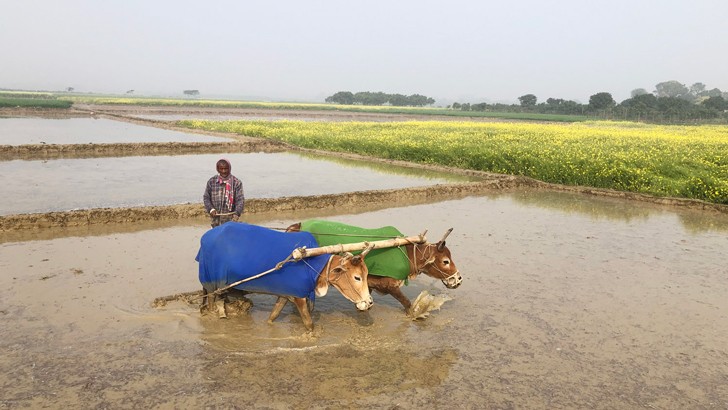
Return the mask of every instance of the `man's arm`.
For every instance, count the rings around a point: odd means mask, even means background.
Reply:
[[[236,178],[234,192],[235,190],[235,195],[234,200],[235,206],[234,213],[239,217],[243,213],[244,209],[244,200],[245,202],[243,187],[242,182]]]
[[[213,208],[211,197],[211,189],[210,182],[208,179],[203,197],[203,203],[206,211],[209,215],[210,212]]]

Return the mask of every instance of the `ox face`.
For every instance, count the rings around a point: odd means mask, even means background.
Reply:
[[[327,274],[329,283],[341,292],[343,296],[355,304],[357,309],[361,311],[368,310],[373,305],[373,300],[370,294],[367,280],[368,274],[368,270],[364,260],[365,251],[361,255],[353,256],[351,254],[341,257],[334,257],[338,259],[338,266],[330,269]],[[331,262],[336,263],[336,261]]]
[[[428,257],[419,272],[436,279],[440,279],[445,286],[450,289],[454,289],[460,286],[462,282],[462,277],[454,262],[451,257],[451,251],[445,246],[445,242],[441,241],[436,244],[428,244],[425,253]]]

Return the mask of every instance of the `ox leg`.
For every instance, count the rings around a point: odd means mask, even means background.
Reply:
[[[411,303],[407,296],[404,295],[399,288],[397,288],[392,291],[391,291],[390,295],[392,296],[401,303],[401,304],[405,309],[406,313],[409,315],[411,312]]]
[[[223,297],[217,297],[215,301],[215,310],[217,314],[219,319],[227,318],[227,315],[225,309],[225,301]]]
[[[280,296],[279,296],[268,319],[268,323],[272,323],[280,314],[282,310],[288,302],[287,298]]]
[[[224,302],[224,297],[215,294],[210,292],[203,288],[203,292],[204,298],[200,310],[202,314],[217,314],[219,318],[227,318]]]
[[[292,298],[292,302],[294,303],[297,308],[307,330],[312,332],[313,328],[313,322],[309,309],[308,311],[308,306],[306,298]]]
[[[374,290],[382,294],[390,295],[396,299],[404,307],[407,314],[411,314],[411,303],[407,296],[402,293],[400,288],[401,282],[395,279],[387,277],[372,275],[368,275],[368,284],[370,291]]]

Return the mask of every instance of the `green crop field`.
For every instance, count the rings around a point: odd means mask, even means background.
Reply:
[[[0,95],[0,107],[24,107],[47,108],[68,108],[72,106],[72,102],[45,98],[24,98],[8,97]]]
[[[705,125],[701,126],[662,126],[623,122],[594,122],[537,124],[533,123],[493,123],[438,121],[382,123],[360,122],[244,121],[188,121],[177,122],[188,128],[228,132],[283,141],[297,146],[332,151],[357,153],[377,157],[507,174],[523,175],[547,182],[603,188],[665,196],[697,199],[728,205],[728,126]]]
[[[91,104],[157,106],[224,108],[248,108],[292,110],[307,110],[361,112],[387,114],[434,115],[440,115],[458,117],[479,117],[543,121],[570,122],[582,121],[587,120],[587,116],[531,113],[499,112],[464,111],[441,108],[349,105],[327,104],[321,103],[265,102],[222,100],[188,99],[158,98],[130,97],[126,98],[102,96],[77,96],[63,95],[58,98],[76,103]]]

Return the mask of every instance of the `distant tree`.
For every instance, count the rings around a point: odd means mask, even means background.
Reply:
[[[683,84],[676,81],[673,80],[665,82],[659,83],[656,85],[655,94],[658,98],[663,97],[681,98],[685,99],[690,97],[689,89]]]
[[[716,110],[722,112],[728,109],[728,101],[721,96],[711,96],[702,102],[702,105],[708,108]]]
[[[197,96],[201,93],[197,90],[185,90],[184,89],[183,94],[191,96]]]
[[[452,105],[452,109],[459,109],[461,108],[461,104],[457,102],[454,102]]]
[[[127,89],[126,94],[133,94],[135,90],[131,89],[132,90],[128,90]]]
[[[633,89],[631,92],[631,97],[633,98],[640,95],[650,94],[643,88],[636,88],[638,89]]]
[[[705,91],[706,87],[706,85],[702,83],[698,82],[696,83],[695,83],[690,87],[689,92],[693,97],[697,97],[702,96]]]
[[[579,114],[583,114],[584,110],[584,105],[571,100],[567,100],[561,104],[559,109],[559,113],[564,114],[572,114],[574,115]]]
[[[339,91],[333,95],[326,98],[325,102],[329,103],[333,103],[345,105],[350,105],[354,103],[354,93],[347,91]]]
[[[407,96],[400,94],[390,94],[387,101],[390,105],[395,106],[407,106],[411,105],[409,100]]]
[[[614,107],[616,103],[615,102],[611,94],[607,92],[600,92],[591,96],[590,97],[589,104],[589,108],[593,110],[603,110]]]
[[[423,95],[417,94],[413,94],[407,97],[410,106],[417,106],[421,107],[430,105],[434,104],[435,100],[433,98],[427,97]]]
[[[74,91],[74,87],[67,87],[66,90],[68,92],[72,92]]]
[[[565,101],[564,99],[550,98],[549,97],[546,101],[546,104],[550,106],[557,107],[563,104]]]
[[[664,115],[669,117],[673,117],[678,119],[690,110],[692,105],[691,103],[683,98],[675,97],[657,97],[657,109]]]
[[[703,95],[709,97],[717,96],[716,97],[722,96],[722,92],[720,89],[716,88],[710,90],[704,91]]]
[[[533,94],[527,94],[519,97],[518,97],[521,107],[526,108],[528,108],[536,106],[537,102],[537,97]]]
[[[471,106],[470,103],[463,103],[461,106],[461,110],[464,111],[469,111],[471,110]]]
[[[382,92],[358,92],[354,94],[354,103],[357,104],[368,105],[372,105],[377,106],[386,104],[389,100],[389,95]]]
[[[642,119],[646,117],[652,117],[656,114],[657,106],[657,98],[652,94],[648,93],[646,94],[640,94],[633,97],[622,102],[620,105],[624,110],[625,115],[630,118]]]

